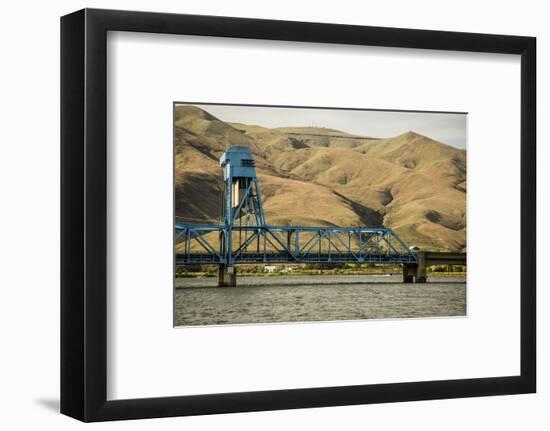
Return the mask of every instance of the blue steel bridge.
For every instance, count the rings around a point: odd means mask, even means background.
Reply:
[[[407,244],[389,227],[272,226],[267,223],[264,214],[259,184],[252,155],[247,147],[231,147],[220,157],[220,165],[224,172],[223,207],[220,224],[191,224],[177,218],[175,224],[176,255],[175,259],[176,265],[211,264],[218,265],[218,286],[236,286],[236,272],[235,265],[257,263],[382,263],[403,265],[404,280],[408,281],[417,270],[420,256],[408,248]],[[312,196],[312,211],[314,211],[314,196]]]
[[[225,225],[192,225],[176,221],[176,241],[184,245],[176,255],[176,265],[199,264],[214,264],[231,265],[239,263],[283,263],[287,262],[308,263],[417,263],[416,254],[408,250],[407,246],[391,229],[381,228],[349,227],[350,228],[295,226],[260,226],[254,227],[234,226],[231,233],[233,241],[232,253],[228,253],[224,241],[229,235],[229,231]]]

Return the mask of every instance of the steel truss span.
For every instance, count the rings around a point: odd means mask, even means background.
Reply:
[[[310,263],[417,263],[416,254],[410,251],[405,244],[391,228],[363,228],[359,227],[345,228],[288,226],[234,227],[231,233],[234,246],[230,253],[222,247],[229,232],[224,225],[185,225],[176,223],[176,239],[179,251],[176,255],[176,265],[197,264],[221,264],[230,265],[240,263],[283,262]]]

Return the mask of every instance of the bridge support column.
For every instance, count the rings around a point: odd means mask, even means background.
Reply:
[[[217,281],[218,287],[236,287],[236,266],[225,265],[221,264],[223,265],[219,265],[217,272]]]
[[[427,279],[426,262],[426,256],[425,252],[419,252],[417,253],[418,259],[418,265],[416,270],[415,281],[417,283],[426,283]]]
[[[402,267],[403,275],[403,282],[406,283],[413,283],[415,275],[416,275],[417,271],[417,266],[415,265],[408,265],[404,264]]]

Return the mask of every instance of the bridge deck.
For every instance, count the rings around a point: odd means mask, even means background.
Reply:
[[[450,265],[466,265],[467,260],[466,253],[446,252],[435,252],[428,251],[424,252],[425,260],[427,266],[440,264],[443,265],[445,264]]]
[[[326,253],[295,256],[288,253],[242,253],[232,262],[236,264],[273,263],[361,263],[412,264],[416,263],[416,258],[414,254],[408,253],[377,255],[365,255],[361,256],[351,253],[330,254]],[[176,265],[203,264],[226,264],[222,256],[209,253],[192,253],[188,255],[180,253],[176,254]]]

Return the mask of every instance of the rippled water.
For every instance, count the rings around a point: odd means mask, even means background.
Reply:
[[[222,324],[322,321],[445,316],[466,316],[466,281],[464,276],[431,276],[426,284],[401,284],[401,276],[349,276],[258,276],[238,278],[238,288],[216,288],[216,278],[176,278],[175,307],[175,326]]]

